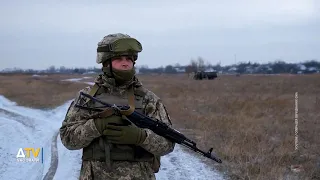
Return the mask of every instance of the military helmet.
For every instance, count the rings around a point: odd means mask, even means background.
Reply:
[[[133,38],[128,35],[120,33],[115,33],[117,34],[110,34],[106,36],[98,43],[97,54],[96,62],[99,64],[111,59],[111,58],[123,55],[126,55],[133,56],[134,61],[136,61],[138,57],[138,53],[142,51],[142,46],[140,42],[134,38]]]

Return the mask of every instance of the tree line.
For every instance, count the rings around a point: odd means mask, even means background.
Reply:
[[[196,60],[191,60],[188,65],[182,66],[178,64],[174,65],[168,65],[164,67],[152,68],[148,68],[148,66],[143,66],[139,67],[139,73],[168,73],[172,74],[183,73],[195,73],[200,71],[215,72],[222,74],[271,74],[288,73],[295,74],[320,73],[320,62],[315,60],[309,60],[299,63],[287,63],[281,60],[277,60],[273,62],[263,63],[249,62],[251,61],[245,62],[240,62],[236,64],[222,66],[220,62],[214,65],[204,61],[201,57]]]
[[[315,60],[308,60],[303,62],[297,63],[287,63],[281,60],[277,60],[273,62],[263,63],[249,62],[239,62],[235,64],[223,66],[219,63],[213,65],[206,61],[200,57],[194,61],[194,59],[190,60],[189,64],[185,65],[176,64],[172,65],[163,66],[155,68],[150,68],[146,65],[138,66],[135,67],[138,73],[147,74],[151,73],[162,74],[193,73],[191,72],[206,71],[214,71],[218,73],[225,74],[233,73],[242,74],[270,74],[287,73],[298,74],[315,73],[319,73],[320,69],[320,62]],[[50,73],[73,74],[97,73],[101,73],[101,68],[94,67],[84,68],[68,68],[63,66],[57,67],[53,65],[44,70],[22,69],[18,68],[10,69],[5,69],[0,72],[5,73],[28,73],[33,74]]]

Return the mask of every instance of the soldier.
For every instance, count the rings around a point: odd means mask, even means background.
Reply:
[[[116,180],[131,180],[135,179],[144,180],[156,179],[154,174],[159,171],[160,165],[160,157],[165,155],[173,151],[175,144],[171,141],[163,137],[156,134],[152,130],[140,128],[131,124],[126,124],[126,117],[115,114],[99,118],[90,118],[93,112],[75,107],[76,102],[84,103],[89,107],[96,107],[101,105],[79,95],[81,92],[87,93],[110,104],[127,105],[133,106],[136,110],[148,116],[159,120],[171,126],[172,126],[170,118],[163,103],[154,93],[144,87],[135,75],[134,64],[138,57],[138,53],[142,51],[142,47],[139,41],[125,34],[118,33],[105,36],[98,44],[96,60],[98,64],[102,63],[102,73],[97,76],[95,80],[95,84],[80,90],[68,110],[65,118],[60,129],[60,135],[63,145],[70,150],[76,150],[83,149],[82,158],[82,164],[79,179],[87,180],[91,179]]]

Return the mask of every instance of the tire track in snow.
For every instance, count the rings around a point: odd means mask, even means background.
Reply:
[[[4,97],[0,95],[0,142],[1,150],[6,153],[0,153],[0,161],[5,163],[0,164],[0,179],[10,179],[14,180],[19,179],[25,179],[26,177],[31,180],[40,180],[43,176],[43,172],[45,164],[38,162],[17,162],[16,157],[15,159],[18,149],[18,148],[33,147],[49,147],[51,136],[55,132],[48,122],[51,121],[46,111],[19,106]],[[44,153],[42,157],[43,159],[48,154]]]
[[[51,180],[53,179],[58,167],[58,153],[57,142],[57,138],[59,134],[59,131],[57,131],[54,135],[52,139],[51,146],[51,161],[50,166],[47,173],[46,174],[43,179],[44,180]]]
[[[5,133],[14,135],[11,141],[4,137],[0,138],[0,142],[5,146],[3,151],[16,152],[16,147],[10,148],[10,146],[25,147],[31,146],[38,147],[40,146],[52,150],[47,152],[44,156],[49,156],[51,160],[47,163],[43,164],[29,164],[27,169],[30,169],[33,173],[29,175],[29,170],[24,171],[17,175],[13,173],[15,167],[19,169],[23,167],[23,164],[17,164],[9,158],[9,164],[0,165],[0,168],[8,171],[0,171],[0,177],[4,177],[6,179],[14,179],[19,178],[19,176],[26,177],[26,174],[29,179],[40,180],[38,179],[52,180],[55,174],[58,166],[58,161],[57,138],[60,132],[56,130],[57,123],[53,121],[60,116],[54,117],[57,112],[44,111],[37,109],[35,109],[19,106],[7,99],[1,96],[0,97],[0,129],[3,135]],[[46,165],[48,165],[47,173],[43,171]],[[6,157],[12,157],[16,154],[7,154]],[[0,160],[5,160],[6,158],[0,155]]]
[[[35,130],[34,120],[25,116],[23,116],[17,113],[6,110],[7,109],[0,108],[0,113],[9,117],[11,121],[12,120],[13,120],[19,123],[20,123],[26,127],[28,127],[32,129],[33,130]]]

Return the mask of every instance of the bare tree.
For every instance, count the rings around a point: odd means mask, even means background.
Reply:
[[[193,66],[192,65],[188,65],[185,69],[186,74],[187,72],[187,74],[189,78],[191,74],[196,72],[196,68]]]
[[[194,69],[195,73],[198,69],[198,64],[196,60],[191,59],[190,65],[192,68],[193,71]]]
[[[60,73],[65,73],[66,71],[66,67],[64,66],[60,66],[60,70],[59,68]]]
[[[54,73],[56,70],[54,65],[51,65],[48,69],[49,74],[50,73]]]
[[[198,57],[197,63],[197,67],[199,68],[196,68],[200,71],[204,71],[205,69],[205,63],[203,59],[204,58]]]

